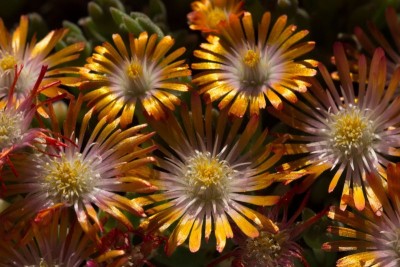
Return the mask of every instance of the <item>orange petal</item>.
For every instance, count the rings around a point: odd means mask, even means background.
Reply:
[[[201,239],[202,235],[201,230],[202,232],[203,218],[199,217],[197,217],[192,228],[192,230],[189,239],[189,248],[192,253],[196,252],[199,250],[201,243]]]

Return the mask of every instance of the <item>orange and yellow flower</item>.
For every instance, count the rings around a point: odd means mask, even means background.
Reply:
[[[202,0],[198,1],[191,2],[191,7],[192,11],[187,16],[189,24],[190,29],[194,30],[198,30],[206,34],[211,33],[219,33],[218,25],[228,20],[231,14],[232,15],[240,16],[244,12],[243,8],[244,2],[239,0]]]
[[[376,193],[383,205],[381,210],[377,213],[369,206],[361,212],[354,209],[354,204],[351,198],[347,201],[354,211],[345,211],[333,206],[327,216],[333,220],[344,226],[329,226],[328,231],[334,235],[339,236],[338,240],[327,242],[323,244],[323,249],[327,251],[337,251],[346,252],[349,254],[337,260],[337,267],[345,267],[362,266],[366,267],[373,266],[388,266],[392,267],[399,266],[400,262],[400,167],[400,163],[394,164],[390,163],[387,168],[387,189],[386,191],[379,178],[373,175],[368,177],[369,183],[375,183],[375,188]]]
[[[277,230],[276,226],[268,219],[247,205],[267,206],[275,204],[279,200],[279,196],[261,195],[259,190],[266,188],[274,182],[295,179],[303,175],[303,171],[290,174],[282,174],[270,173],[269,169],[280,159],[280,155],[270,155],[270,143],[266,143],[267,131],[257,133],[259,123],[258,116],[252,116],[244,126],[244,130],[239,132],[243,119],[235,118],[231,122],[226,109],[214,117],[212,105],[208,104],[203,115],[201,98],[194,92],[191,99],[191,111],[184,105],[180,112],[183,125],[179,124],[178,119],[172,114],[164,121],[155,121],[149,118],[149,122],[165,143],[158,148],[164,154],[157,159],[160,170],[160,177],[151,181],[160,191],[154,194],[134,199],[143,206],[148,206],[146,212],[149,216],[147,221],[142,225],[149,231],[159,230],[163,232],[173,225],[173,230],[169,237],[167,248],[167,254],[171,254],[177,247],[189,239],[189,248],[192,253],[199,250],[204,230],[204,236],[207,241],[214,230],[217,250],[222,251],[225,246],[227,238],[233,238],[231,224],[236,225],[245,235],[253,238],[259,236],[259,227],[264,227],[272,232]]]
[[[95,48],[95,53],[89,58],[81,74],[90,81],[82,85],[82,90],[95,89],[86,93],[84,99],[99,112],[100,119],[106,116],[110,122],[121,112],[120,126],[125,127],[132,122],[137,102],[140,101],[141,105],[146,113],[158,119],[165,117],[165,109],[174,110],[175,106],[180,104],[180,100],[174,93],[188,90],[188,85],[178,79],[189,76],[191,72],[184,60],[177,60],[185,51],[184,46],[171,53],[167,54],[174,44],[174,39],[169,35],[158,40],[156,33],[150,36],[144,31],[135,39],[131,33],[129,37],[129,47],[127,48],[119,33],[112,36],[116,48],[111,44],[107,42]]]
[[[199,88],[200,94],[204,94],[209,103],[221,99],[218,106],[221,110],[230,104],[229,113],[239,117],[243,116],[249,106],[250,114],[259,114],[259,110],[266,107],[265,96],[276,109],[282,109],[283,103],[279,95],[294,104],[298,99],[293,92],[305,92],[309,83],[304,80],[305,77],[314,76],[317,71],[311,67],[317,65],[314,60],[295,60],[313,49],[315,43],[310,41],[297,43],[308,34],[307,30],[296,32],[296,25],[287,25],[287,16],[280,16],[273,25],[270,12],[265,12],[255,34],[252,15],[246,11],[241,19],[236,16],[231,16],[228,21],[221,26],[221,36],[208,35],[207,39],[208,43],[200,44],[201,50],[195,50],[193,55],[204,61],[192,64],[193,70],[203,70],[193,77],[193,81]]]
[[[297,266],[296,259],[305,264],[303,266],[309,266],[306,259],[303,254],[303,250],[300,244],[297,242],[300,238],[304,231],[321,218],[326,213],[325,211],[311,217],[304,221],[299,221],[298,217],[302,212],[308,199],[307,195],[301,203],[295,203],[293,199],[297,189],[295,188],[286,193],[276,206],[264,208],[262,212],[265,216],[274,222],[280,229],[276,232],[271,232],[267,229],[261,228],[259,236],[254,238],[246,237],[239,233],[235,233],[234,241],[238,245],[234,249],[218,258],[208,265],[209,267],[220,266],[216,265],[232,257],[231,267],[237,267],[252,266],[259,267],[274,267],[278,266],[291,267]],[[294,205],[298,206],[296,210],[290,218],[289,207]]]
[[[400,132],[398,126],[400,122],[400,98],[393,98],[400,81],[400,68],[395,71],[389,84],[386,83],[386,59],[382,49],[376,49],[371,64],[367,64],[366,56],[361,56],[358,64],[357,83],[353,83],[344,49],[341,43],[335,43],[334,48],[334,55],[340,81],[340,87],[335,86],[326,68],[321,63],[319,70],[325,83],[321,84],[317,79],[309,79],[312,84],[309,91],[304,96],[304,101],[300,101],[295,105],[288,105],[281,111],[270,109],[270,113],[300,132],[296,134],[288,134],[288,143],[281,145],[276,145],[275,149],[282,150],[289,155],[299,155],[297,159],[281,165],[281,170],[292,170],[304,168],[313,174],[306,177],[302,184],[305,191],[324,171],[329,171],[333,176],[329,185],[328,191],[333,192],[342,176],[345,180],[342,195],[351,195],[354,199],[356,207],[360,210],[364,209],[367,199],[375,211],[379,209],[381,205],[366,177],[371,172],[384,181],[384,171],[386,164],[395,158],[400,156]],[[343,200],[340,208],[344,209],[346,206]]]
[[[34,220],[26,225],[27,228],[20,232],[14,232],[14,235],[10,236],[0,228],[0,262],[0,266],[82,266],[86,261],[96,250],[96,246],[83,231],[76,219],[63,205],[58,205],[57,207],[43,211],[36,216]]]
[[[11,201],[11,205],[0,214],[1,221],[10,228],[14,228],[15,222],[31,220],[41,210],[50,208],[60,203],[69,207],[74,211],[83,230],[98,241],[94,228],[102,230],[102,224],[99,220],[97,210],[101,210],[117,219],[129,229],[133,229],[132,223],[122,211],[138,216],[145,217],[144,211],[137,202],[128,198],[122,193],[131,192],[151,193],[156,189],[146,180],[153,172],[149,165],[155,160],[148,154],[155,149],[154,145],[142,147],[143,143],[148,141],[154,133],[141,134],[140,130],[147,126],[143,124],[131,127],[125,130],[118,129],[119,118],[108,124],[106,118],[101,119],[97,124],[91,125],[92,110],[86,113],[81,120],[77,120],[81,110],[82,100],[81,94],[77,100],[71,100],[62,131],[57,131],[57,120],[51,109],[49,113],[55,131],[64,145],[58,148],[47,146],[45,154],[41,153],[26,154],[15,157],[12,163],[18,175],[17,177],[9,170],[4,171],[3,179],[7,189],[4,193],[4,198]],[[22,198],[10,199],[18,195]]]
[[[37,42],[34,37],[28,44],[27,40],[29,21],[28,16],[21,16],[19,26],[11,33],[7,30],[3,22],[0,17],[0,99],[4,99],[8,97],[8,91],[14,79],[15,73],[15,65],[23,66],[21,73],[15,88],[15,96],[19,103],[30,94],[30,90],[34,87],[35,83],[43,65],[47,66],[47,70],[40,86],[53,85],[40,92],[49,97],[54,97],[63,93],[69,93],[61,88],[59,83],[53,83],[56,81],[60,81],[62,85],[75,86],[82,80],[79,77],[79,68],[70,66],[66,67],[58,67],[62,64],[72,61],[80,57],[79,52],[85,47],[83,42],[73,44],[62,49],[56,52],[53,51],[57,43],[67,34],[68,30],[64,29],[53,30],[49,33],[41,40]]]

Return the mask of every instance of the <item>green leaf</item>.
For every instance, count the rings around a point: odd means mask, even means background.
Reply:
[[[122,11],[123,12],[125,12],[125,7],[123,3],[119,0],[96,0],[96,2],[100,4],[100,6],[104,7],[108,9],[108,8],[113,7]]]
[[[142,18],[149,19],[149,17],[145,14],[142,12],[131,12],[130,15],[130,17],[134,18],[132,19]]]
[[[69,30],[69,31],[64,39],[66,44],[71,44],[79,42],[85,42],[85,47],[81,54],[80,60],[82,65],[85,64],[85,59],[91,55],[92,51],[92,43],[87,40],[84,35],[80,27],[74,23],[66,20],[62,22],[64,28],[70,29]]]
[[[94,2],[89,2],[88,7],[88,12],[90,16],[91,17],[95,20],[102,20],[103,18],[104,13],[103,10],[99,5]]]
[[[331,239],[327,236],[331,235],[326,231],[327,227],[327,226],[331,224],[331,221],[325,216],[324,216],[310,227],[310,228],[305,231],[303,235],[303,238],[306,244],[310,247],[314,249],[321,249],[322,244]],[[304,221],[314,216],[315,216],[315,214],[311,209],[307,208],[305,208],[302,212],[302,220]]]
[[[124,17],[128,17],[129,16],[120,10],[113,7],[111,7],[110,10],[110,12],[114,21],[117,25],[120,25],[124,23]]]
[[[28,38],[31,38],[34,34],[38,40],[42,38],[48,34],[49,30],[45,21],[41,15],[37,13],[33,12],[35,13],[29,13],[28,15],[29,19]]]
[[[302,212],[302,220],[305,221],[311,218],[317,214],[312,210],[308,208],[304,208]]]
[[[136,36],[140,34],[140,33],[145,31],[143,27],[135,20],[128,16],[127,17],[123,19],[123,25],[126,27],[127,31],[132,33]]]
[[[102,42],[106,41],[105,37],[104,37],[99,33],[95,24],[91,18],[89,17],[84,20],[81,20],[81,22],[85,27],[85,28],[92,37],[98,41]]]
[[[304,249],[303,251],[303,255],[305,258],[310,267],[318,267],[322,266],[327,267],[332,267],[336,266],[337,255],[338,254],[333,252],[331,253],[321,251],[323,250],[313,249]],[[304,265],[299,265],[302,266]]]
[[[149,16],[150,17],[156,22],[166,23],[167,13],[166,8],[164,4],[161,0],[150,0],[148,9],[149,8],[148,12]]]
[[[82,35],[83,38],[83,34],[81,30],[77,24],[76,26],[76,24],[66,20],[65,19],[62,23],[63,27],[67,28],[69,29],[69,33],[72,33]]]
[[[162,30],[148,18],[138,18],[137,20],[141,27],[142,27],[150,34],[156,33],[158,36],[158,38],[159,40],[164,37],[164,34]]]

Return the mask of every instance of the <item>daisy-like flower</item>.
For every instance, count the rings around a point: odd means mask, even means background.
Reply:
[[[19,104],[15,93],[16,85],[21,78],[20,75],[24,68],[15,66],[14,75],[14,80],[8,91],[9,95],[5,101],[0,101],[0,161],[1,165],[9,160],[8,158],[11,153],[25,147],[33,147],[37,143],[57,143],[57,141],[46,134],[46,130],[42,128],[31,128],[31,124],[34,116],[39,106],[34,104],[36,96],[42,91],[49,87],[53,86],[56,82],[43,87],[39,87],[43,79],[47,69],[46,67],[42,67],[40,72],[36,78],[36,83],[32,85],[28,95]],[[41,105],[55,100],[57,98],[52,98],[41,103]]]
[[[288,105],[280,112],[270,108],[270,113],[279,118],[283,122],[300,131],[300,135],[289,135],[288,144],[278,145],[274,148],[278,150],[282,149],[288,155],[305,155],[293,161],[281,165],[282,170],[292,170],[304,167],[314,174],[308,176],[303,182],[303,187],[305,191],[322,172],[330,170],[333,175],[328,191],[333,192],[340,178],[344,176],[344,186],[342,194],[354,196],[356,207],[360,210],[364,209],[366,197],[375,211],[379,208],[380,204],[366,178],[367,173],[382,174],[391,156],[400,157],[399,143],[400,139],[399,128],[395,128],[400,121],[400,99],[392,97],[400,81],[400,69],[396,70],[388,86],[386,86],[386,59],[382,49],[376,49],[369,67],[364,56],[359,57],[357,80],[358,84],[353,84],[343,46],[337,42],[334,46],[334,55],[340,80],[340,89],[336,87],[325,67],[321,64],[319,69],[326,85],[322,85],[315,79],[310,79],[312,85],[308,93],[304,94],[304,101],[299,101],[295,106]],[[345,209],[345,203],[340,206]]]
[[[80,128],[76,128],[78,115],[82,104],[81,95],[76,101],[72,101],[69,107],[67,117],[64,122],[62,134],[65,146],[58,149],[49,146],[45,154],[35,154],[21,155],[21,158],[15,158],[13,165],[18,174],[18,178],[5,169],[3,178],[7,187],[5,198],[18,195],[22,195],[0,214],[1,221],[8,225],[13,225],[13,222],[29,220],[39,211],[61,203],[66,205],[76,212],[77,217],[84,231],[90,234],[95,238],[93,229],[103,229],[97,216],[96,207],[119,220],[131,230],[133,226],[122,210],[138,216],[145,216],[142,209],[136,201],[129,199],[121,193],[128,192],[152,192],[155,188],[144,180],[153,173],[149,165],[155,160],[148,154],[156,148],[152,145],[145,147],[140,146],[152,137],[153,133],[143,134],[138,132],[147,125],[140,125],[129,128],[123,131],[118,128],[119,119],[115,119],[112,123],[108,123],[106,118],[101,119],[96,125],[90,127],[91,110],[85,114],[80,124]],[[57,121],[50,109],[50,115],[54,125]]]
[[[259,234],[258,227],[264,227],[272,232],[277,230],[276,226],[262,215],[244,204],[263,206],[273,205],[279,200],[279,196],[262,195],[256,194],[258,190],[264,189],[274,182],[301,177],[304,173],[282,174],[269,173],[268,170],[280,159],[280,155],[270,155],[270,146],[266,142],[267,130],[257,135],[258,116],[252,116],[241,133],[239,129],[242,123],[242,119],[236,118],[231,122],[232,126],[228,128],[229,118],[226,110],[222,111],[213,125],[212,105],[208,104],[203,115],[200,97],[194,92],[191,99],[191,113],[184,104],[180,113],[183,123],[182,127],[172,114],[164,121],[155,121],[150,119],[150,124],[165,142],[165,147],[160,144],[159,148],[165,156],[159,158],[160,178],[150,181],[161,190],[155,194],[134,199],[143,206],[150,206],[146,211],[149,216],[148,221],[142,224],[148,231],[159,230],[163,232],[174,223],[174,228],[169,237],[167,248],[167,254],[171,254],[175,248],[183,243],[189,238],[189,249],[193,252],[198,251],[201,245],[202,234],[204,225],[204,236],[207,241],[213,229],[215,233],[217,251],[223,251],[227,238],[233,238],[231,224],[235,224],[247,236],[256,238]]]
[[[58,51],[53,53],[52,52],[58,42],[65,36],[68,31],[67,29],[54,30],[49,33],[41,40],[37,42],[34,37],[28,44],[27,39],[29,20],[27,16],[21,16],[19,26],[11,33],[6,29],[3,22],[0,17],[0,99],[4,99],[8,97],[10,88],[15,76],[15,65],[23,66],[21,73],[15,88],[15,95],[18,103],[28,96],[36,82],[43,65],[48,67],[40,86],[53,85],[48,87],[40,93],[49,97],[54,97],[63,93],[67,93],[67,91],[59,87],[60,83],[53,83],[58,80],[64,85],[76,86],[81,80],[77,75],[73,76],[70,74],[79,74],[78,67],[57,67],[62,64],[77,59],[80,51],[85,47],[83,42],[73,44]]]
[[[87,59],[87,63],[81,74],[90,81],[80,86],[83,90],[95,88],[86,94],[84,99],[89,101],[89,106],[94,106],[100,117],[108,116],[110,122],[121,112],[121,126],[125,127],[131,122],[135,112],[136,102],[139,101],[146,112],[157,119],[163,118],[165,114],[164,107],[173,110],[181,101],[173,92],[188,91],[188,85],[177,79],[189,76],[191,72],[184,60],[177,60],[185,51],[184,46],[167,55],[168,52],[174,44],[174,39],[169,36],[163,37],[159,42],[156,34],[149,36],[145,31],[136,38],[129,34],[129,48],[126,47],[120,35],[116,34],[112,36],[116,49],[108,42],[95,48],[96,53]]]
[[[198,85],[200,94],[204,94],[209,103],[221,98],[218,106],[221,110],[230,104],[229,113],[242,117],[250,105],[250,114],[259,114],[259,110],[266,107],[265,96],[276,109],[282,109],[283,103],[279,95],[293,103],[298,100],[293,91],[306,92],[308,84],[303,78],[316,75],[316,70],[310,67],[317,65],[314,60],[295,60],[313,49],[315,43],[310,41],[297,43],[308,34],[307,30],[296,32],[296,25],[287,25],[287,15],[280,16],[272,26],[270,12],[264,13],[256,35],[254,29],[252,15],[246,11],[241,19],[236,16],[230,16],[229,21],[221,25],[221,36],[208,35],[207,39],[208,43],[200,44],[201,50],[195,50],[193,55],[205,61],[191,64],[193,69],[202,71],[194,76],[193,82]]]
[[[198,1],[191,2],[191,7],[192,11],[187,16],[190,29],[194,30],[198,30],[204,33],[212,33],[216,34],[219,33],[218,25],[228,20],[228,19],[231,14],[238,16],[244,13],[243,8],[244,2],[239,0],[202,0]]]
[[[353,208],[353,212],[348,210],[344,211],[336,207],[331,207],[328,217],[344,226],[329,226],[328,231],[333,234],[339,236],[339,240],[331,241],[323,244],[323,249],[327,251],[338,251],[347,252],[350,254],[339,259],[336,266],[342,267],[365,266],[363,267],[373,266],[392,267],[399,266],[400,262],[400,164],[389,163],[387,169],[387,191],[382,185],[380,178],[373,175],[368,176],[370,183],[374,183],[374,189],[377,195],[383,204],[381,209],[378,214],[374,212],[372,208],[368,206],[361,212],[354,209],[354,204],[351,198],[348,199],[349,205]]]
[[[234,239],[238,246],[230,252],[213,261],[208,267],[216,266],[223,261],[229,258],[233,258],[230,266],[237,267],[251,266],[258,267],[274,267],[279,266],[292,267],[296,266],[295,261],[296,259],[308,266],[306,259],[304,258],[302,248],[297,242],[303,232],[309,228],[314,223],[322,217],[325,212],[317,214],[305,221],[296,221],[307,203],[308,195],[302,201],[295,212],[288,218],[288,213],[289,206],[293,203],[293,197],[296,190],[295,187],[284,195],[277,205],[267,208],[262,212],[279,227],[279,231],[275,232],[271,232],[267,229],[262,228],[258,237],[254,238],[250,238],[236,233]]]
[[[65,209],[61,204],[56,207],[48,210],[43,210],[32,222],[25,236],[18,232],[10,238],[7,234],[0,231],[1,235],[0,244],[0,267],[41,266],[67,266],[74,267],[83,266],[86,260],[96,251],[96,247],[87,235],[86,236],[76,219],[72,216],[68,209]]]

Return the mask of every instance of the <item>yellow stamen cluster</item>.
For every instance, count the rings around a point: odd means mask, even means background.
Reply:
[[[42,257],[40,260],[39,267],[47,267],[51,266],[58,267],[61,265],[55,264],[51,264],[53,265],[48,264]]]
[[[227,18],[227,16],[225,12],[220,8],[216,7],[209,12],[207,14],[207,22],[208,26],[212,29],[216,29],[218,24],[222,21],[226,20]]]
[[[240,61],[236,63],[237,70],[236,74],[240,81],[241,91],[245,92],[249,94],[253,94],[258,95],[262,86],[268,84],[270,80],[270,70],[264,58],[261,57],[260,51],[255,48],[252,49],[246,48],[245,52],[244,52]]]
[[[221,179],[224,175],[222,172],[224,168],[224,163],[220,163],[217,159],[213,158],[208,158],[203,156],[201,157],[197,157],[195,163],[192,167],[192,172],[190,173],[196,174],[194,178],[194,179],[208,187],[209,186],[213,184],[217,184]]]
[[[56,264],[55,265],[54,260],[50,263],[47,262],[44,258],[40,258],[40,260],[39,265],[34,264],[32,265],[24,265],[24,267],[59,267],[64,265],[62,264]]]
[[[3,71],[10,70],[8,69],[13,69],[17,63],[17,61],[14,56],[10,55],[6,55],[0,59],[0,66]]]
[[[247,51],[243,57],[243,63],[247,66],[251,68],[255,67],[258,63],[260,59],[260,54],[255,51],[251,49],[249,50],[247,50]]]
[[[128,259],[127,265],[130,266],[142,266],[145,258],[142,252],[141,251],[141,247],[139,246],[133,246],[129,256]]]
[[[196,155],[190,158],[187,163],[187,168],[185,176],[188,182],[189,187],[188,189],[194,196],[208,200],[221,198],[226,189],[225,185],[227,181],[232,175],[234,171],[228,164],[226,161],[211,156],[211,153],[207,152],[202,152],[196,151]]]
[[[134,97],[140,97],[145,95],[150,89],[154,87],[153,83],[155,82],[148,74],[148,67],[141,65],[144,63],[138,60],[134,59],[127,65],[126,69],[127,79],[123,82],[124,86],[123,87],[127,95]]]
[[[53,195],[55,202],[66,202],[70,204],[74,203],[86,194],[92,191],[94,187],[95,179],[99,179],[99,174],[94,172],[91,167],[91,162],[84,162],[81,154],[76,152],[70,161],[64,154],[47,162],[46,163],[44,169],[44,180],[50,190],[49,194]]]
[[[243,260],[247,263],[251,263],[252,266],[280,266],[276,264],[278,262],[282,248],[281,244],[278,239],[276,235],[265,231],[261,231],[259,236],[253,239],[247,239],[245,246],[245,254]]]
[[[7,147],[12,146],[17,140],[22,138],[21,134],[22,136],[21,126],[23,122],[23,113],[11,114],[3,110],[1,111],[0,112],[0,149]]]
[[[331,115],[332,122],[331,127],[331,145],[334,150],[339,152],[342,156],[347,158],[356,156],[362,153],[371,146],[374,139],[374,135],[372,122],[367,119],[357,107],[351,105],[346,109],[342,109],[336,114]]]
[[[135,80],[139,78],[143,75],[143,69],[141,65],[137,61],[133,61],[130,65],[128,65],[127,71],[127,75],[133,80]]]

